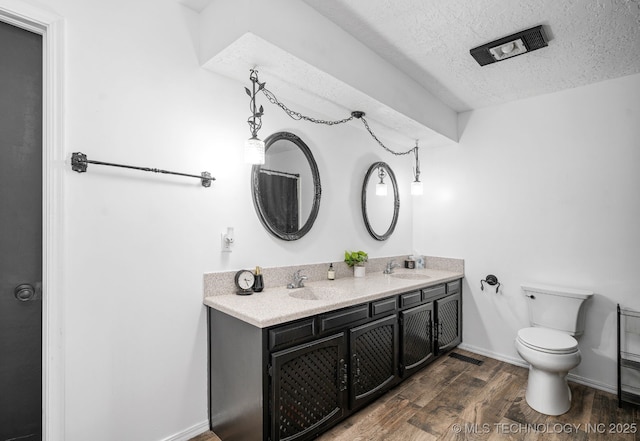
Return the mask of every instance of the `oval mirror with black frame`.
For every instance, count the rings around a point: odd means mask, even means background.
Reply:
[[[262,224],[271,234],[283,240],[291,241],[299,239],[309,232],[318,214],[321,196],[321,186],[318,168],[310,149],[297,135],[287,132],[277,132],[265,139],[265,164],[252,166],[252,194],[255,209]]]
[[[371,236],[377,240],[382,241],[387,240],[393,232],[397,223],[400,204],[398,188],[395,176],[389,165],[384,162],[376,162],[370,166],[364,178],[362,190],[362,212],[365,225]],[[387,190],[390,183],[392,194]]]

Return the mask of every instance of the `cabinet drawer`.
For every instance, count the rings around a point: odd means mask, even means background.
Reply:
[[[421,291],[415,291],[413,292],[412,292],[400,295],[400,307],[402,308],[413,305],[416,305],[420,303],[422,299],[421,295]]]
[[[450,294],[456,293],[460,292],[461,285],[461,281],[459,280],[455,280],[457,281],[449,282],[447,284],[447,293]]]
[[[306,339],[313,336],[315,333],[315,319],[311,318],[302,321],[269,330],[269,349],[273,350],[288,344]]]
[[[445,285],[443,284],[423,289],[423,300],[425,300],[436,297],[445,295],[446,294]]]
[[[364,319],[369,318],[369,304],[365,304],[332,313],[324,314],[320,316],[320,331],[322,332],[342,327],[351,323]]]
[[[394,295],[394,297],[381,300],[380,301],[372,302],[371,307],[371,311],[372,317],[374,317],[387,313],[395,311],[397,307],[397,299]]]

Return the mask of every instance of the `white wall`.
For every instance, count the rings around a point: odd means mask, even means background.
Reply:
[[[248,98],[243,89],[250,81],[231,81],[200,68],[196,57],[196,15],[173,0],[100,1],[96,0],[48,0],[47,6],[66,19],[65,122],[67,152],[83,151],[91,159],[194,173],[208,169],[217,179],[209,190],[201,187],[197,180],[89,165],[87,174],[76,174],[69,167],[64,175],[66,238],[64,249],[67,286],[65,292],[65,441],[104,440],[156,441],[207,427],[206,317],[202,299],[202,277],[205,272],[253,267],[342,260],[344,249],[365,249],[373,258],[411,252],[412,220],[409,190],[411,163],[409,157],[395,158],[381,150],[357,123],[333,128],[294,121],[266,102],[262,137],[279,130],[291,130],[307,142],[319,166],[323,192],[317,224],[302,240],[286,243],[270,236],[258,221],[250,196],[250,167],[242,163],[242,145],[248,136]],[[361,182],[369,165],[382,159],[393,166],[401,186],[401,217],[392,241],[381,243],[370,238],[364,228],[359,208]],[[220,253],[220,235],[229,226],[235,227],[235,243],[231,254]]]
[[[517,329],[528,325],[527,307],[520,288],[521,282],[534,282],[593,290],[597,294],[586,306],[587,331],[579,340],[584,361],[572,373],[600,386],[614,389],[616,382],[615,304],[619,302],[629,307],[640,308],[637,273],[640,268],[640,196],[640,74],[611,81],[461,114],[459,120],[462,133],[460,144],[453,148],[427,149],[421,157],[426,196],[414,208],[415,246],[425,254],[465,258],[464,343],[486,353],[513,360],[519,359],[513,345]],[[494,289],[480,291],[480,281],[488,274],[496,274],[503,285],[497,295]]]

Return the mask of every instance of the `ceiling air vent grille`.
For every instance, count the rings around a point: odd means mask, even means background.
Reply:
[[[542,48],[547,46],[547,38],[542,25],[541,25],[516,33],[482,45],[470,50],[470,53],[478,63],[482,66],[510,58]]]

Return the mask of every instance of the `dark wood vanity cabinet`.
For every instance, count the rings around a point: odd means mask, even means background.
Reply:
[[[434,358],[436,353],[433,336],[434,308],[434,302],[429,303],[414,307],[400,312],[401,343],[400,364],[400,368],[402,377],[407,377],[427,364]]]
[[[318,433],[336,421],[342,418],[347,407],[347,370],[346,337],[344,332],[271,354],[270,375],[271,379],[269,399],[271,430],[271,441],[306,439],[310,433]]]
[[[423,289],[419,301],[414,292],[401,295],[401,305],[403,298],[410,307],[399,312],[401,341],[400,364],[400,374],[403,378],[409,376],[429,363],[437,356],[457,346],[461,341],[461,318],[462,314],[461,305],[461,280]]]
[[[396,381],[398,373],[398,322],[396,314],[353,328],[349,332],[350,349],[349,353],[350,359],[350,402],[352,410],[359,407],[375,398]]]
[[[348,331],[322,338],[271,354],[269,398],[271,441],[285,440],[289,441],[310,439],[346,415],[349,410],[359,407],[374,399],[386,390],[388,386],[397,380],[397,368],[398,322],[396,314],[353,328]]]
[[[460,294],[455,294],[440,301],[436,301],[437,321],[438,330],[437,333],[437,339],[438,353],[443,353],[457,346],[461,341],[461,315],[460,311],[461,305]]]
[[[209,404],[211,428],[224,441],[300,441],[312,439],[355,411],[381,395],[399,382],[461,342],[461,280],[448,283],[409,292],[263,329],[251,325],[217,310],[209,308]]]
[[[447,296],[435,301],[435,305],[437,329],[437,334],[435,335],[437,342],[438,353],[443,353],[455,347],[461,343],[462,333],[462,312],[461,289],[461,280],[446,283]]]
[[[394,314],[351,329],[345,332],[316,340],[271,354],[269,397],[271,441],[285,440],[290,441],[311,439],[354,410],[365,405],[382,394],[398,381],[397,359],[398,349],[398,317]]]

